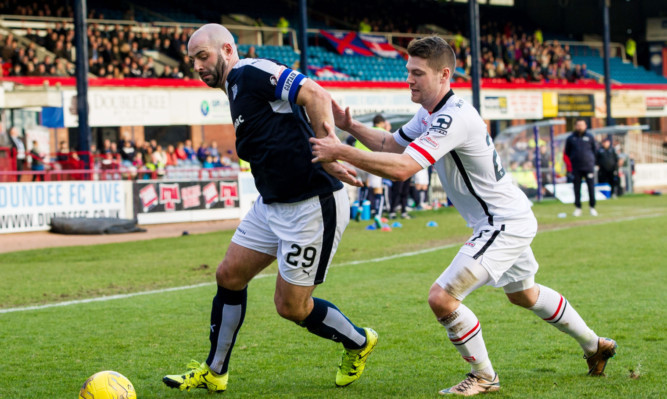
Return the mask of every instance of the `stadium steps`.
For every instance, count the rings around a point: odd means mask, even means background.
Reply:
[[[309,65],[321,67],[329,65],[336,70],[349,75],[349,78],[333,77],[320,77],[319,80],[356,80],[379,81],[405,81],[405,60],[376,57],[346,56],[340,55],[319,46],[310,46],[308,59]],[[289,66],[300,60],[300,55],[288,46],[272,46],[268,45],[260,46],[255,45],[256,53],[261,57],[273,59]],[[240,54],[246,53],[251,45],[243,44],[237,46]],[[308,74],[313,77],[313,73]]]
[[[614,57],[610,59],[610,65],[611,79],[620,83],[660,84],[667,84],[667,78],[646,70],[642,67],[636,67],[629,62],[624,62],[620,57]],[[587,70],[604,76],[604,59],[598,55],[573,55],[572,60],[574,64],[587,64]],[[598,53],[597,50],[590,50]],[[576,54],[573,50],[573,54]]]

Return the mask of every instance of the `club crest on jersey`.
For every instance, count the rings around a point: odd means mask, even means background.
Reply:
[[[437,141],[427,135],[424,135],[419,138],[420,143],[424,144],[424,145],[434,149],[438,149],[439,145]]]

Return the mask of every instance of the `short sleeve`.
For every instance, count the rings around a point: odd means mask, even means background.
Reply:
[[[423,131],[420,120],[423,118],[420,116],[421,112],[416,113],[411,120],[400,128],[400,129],[393,133],[394,140],[400,145],[406,148],[413,140],[421,135]]]
[[[277,99],[281,99],[292,103],[296,103],[297,95],[301,87],[307,78],[299,72],[288,68],[286,68],[280,72],[275,90],[275,95]]]
[[[439,159],[465,142],[467,138],[466,124],[460,117],[457,121],[450,115],[444,113],[435,117],[432,122],[427,131],[416,139],[406,148],[406,152],[423,167],[431,166]]]
[[[306,77],[298,71],[295,71],[269,60],[261,59],[254,59],[248,64],[244,66],[243,79],[245,87],[249,88],[257,95],[268,101],[285,100],[291,103],[295,103],[299,89],[305,81]]]

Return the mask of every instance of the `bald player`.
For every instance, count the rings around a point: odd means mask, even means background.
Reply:
[[[344,349],[335,380],[336,386],[344,387],[357,380],[363,372],[367,358],[377,343],[377,334],[371,328],[361,328],[354,324],[332,303],[312,296],[315,287],[324,282],[328,268],[349,220],[349,202],[341,180],[359,186],[353,171],[336,162],[312,164],[309,138],[326,136],[325,123],[334,124],[330,95],[317,84],[300,73],[270,60],[249,58],[240,61],[233,36],[225,27],[215,24],[201,26],[192,36],[188,44],[188,53],[201,80],[209,86],[223,90],[227,95],[236,133],[236,149],[240,158],[249,162],[259,195],[252,208],[240,223],[216,272],[217,291],[212,304],[210,332],[210,349],[207,361],[190,363],[188,371],[182,374],[165,376],[162,381],[170,387],[185,390],[199,387],[215,393],[227,390],[229,360],[246,311],[247,286],[251,279],[277,259],[278,265],[274,302],[279,315],[319,336],[342,344]]]

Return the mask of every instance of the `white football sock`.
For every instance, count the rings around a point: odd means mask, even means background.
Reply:
[[[598,337],[593,330],[588,327],[585,322],[577,312],[562,295],[548,287],[538,284],[539,292],[539,296],[534,306],[530,309],[538,316],[561,331],[566,333],[574,338],[580,345],[586,354],[596,353],[598,346]]]
[[[449,315],[438,321],[446,328],[449,338],[461,355],[463,359],[470,363],[474,374],[490,380],[494,378],[495,374],[488,355],[482,335],[481,328],[479,321],[473,312],[461,303],[458,308]]]

